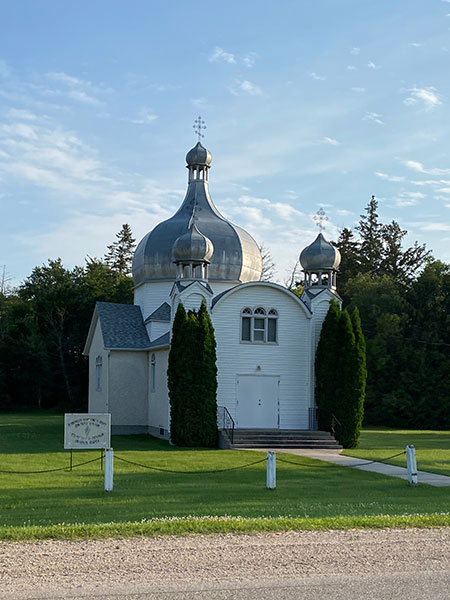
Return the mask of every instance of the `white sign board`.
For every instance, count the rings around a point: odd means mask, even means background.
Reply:
[[[100,414],[65,413],[64,444],[64,449],[104,449],[110,447],[111,417],[110,413]]]

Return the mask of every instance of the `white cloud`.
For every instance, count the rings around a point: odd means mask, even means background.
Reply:
[[[216,46],[213,52],[209,58],[209,62],[215,62],[220,60],[226,62],[230,64],[235,64],[236,60],[234,54],[224,51],[223,48]]]
[[[425,44],[424,43],[412,42],[407,45],[418,48],[421,47],[425,46]]]
[[[6,78],[10,77],[11,73],[12,75],[12,70],[4,59],[0,59],[0,76]]]
[[[68,97],[80,103],[93,105],[95,106],[99,106],[103,104],[101,101],[94,97],[89,95],[83,90],[72,90],[68,92]]]
[[[255,197],[247,195],[243,195],[239,197],[239,201],[244,203],[246,205],[252,204],[257,205],[266,205],[266,206],[271,204],[270,200],[263,198]]]
[[[347,70],[353,71],[357,69],[355,66],[351,65],[347,65]]]
[[[133,118],[128,118],[122,119],[130,122],[134,124],[149,124],[155,121],[159,117],[149,108],[144,107],[138,113],[137,117]]]
[[[36,121],[38,117],[33,113],[29,111],[22,109],[11,108],[7,113],[8,118],[13,119],[22,119],[32,121]]]
[[[442,102],[439,96],[436,92],[434,87],[430,87],[422,88],[414,87],[407,90],[410,94],[407,98],[403,101],[405,105],[412,106],[421,103],[425,110],[430,111],[438,105],[443,103]]]
[[[254,65],[256,61],[257,55],[255,52],[248,52],[242,59],[242,61],[247,68],[252,68]]]
[[[399,207],[405,207],[414,206],[419,204],[420,200],[426,197],[425,194],[418,192],[402,192],[395,198],[396,206]]]
[[[363,87],[353,87],[350,89],[354,92],[359,93],[363,93],[365,92],[365,88]]]
[[[36,86],[36,91],[47,96],[61,95],[67,95],[67,97],[77,102],[95,106],[99,106],[104,103],[95,96],[95,94],[110,92],[113,90],[104,86],[94,86],[92,83],[67,74],[63,72],[47,72],[46,78],[65,87],[64,91],[45,88]]]
[[[345,209],[338,209],[337,211],[336,209],[336,214],[338,214],[340,216],[351,216],[349,215],[354,214],[350,211]]]
[[[209,106],[207,102],[206,98],[202,97],[198,97],[200,98],[195,98],[191,100],[192,105],[197,108],[201,109],[208,108]]]
[[[391,182],[402,182],[406,179],[402,176],[397,176],[389,175],[385,173],[381,172],[375,172],[375,175],[380,178]]]
[[[325,81],[326,79],[326,77],[318,74],[314,72],[311,72],[309,75],[311,78],[317,81]]]
[[[373,61],[369,61],[367,65],[369,67],[367,68],[373,69],[377,69],[381,68],[380,66],[375,64]]]
[[[260,87],[253,83],[248,80],[242,80],[244,81],[239,81],[229,88],[230,93],[237,96],[242,95],[261,96],[263,92]]]
[[[295,217],[300,217],[304,214],[296,209],[291,205],[287,203],[276,202],[272,204],[273,209],[275,210],[278,215],[284,219],[289,220]]]
[[[450,226],[449,224],[441,223],[433,222],[435,223],[429,223],[420,225],[419,227],[424,231],[450,231]]]
[[[402,163],[409,168],[417,172],[432,175],[450,175],[450,169],[434,168],[425,168],[421,162],[411,160],[407,160]]]
[[[386,124],[381,120],[382,115],[379,114],[374,112],[366,112],[365,117],[364,115],[363,120],[367,120],[372,121],[378,124],[382,125]]]
[[[337,140],[326,136],[322,138],[322,142],[328,145],[331,145],[336,146],[340,145],[340,142]]]
[[[360,51],[360,48],[356,47],[354,47],[350,50],[350,54],[357,55],[359,55]]]

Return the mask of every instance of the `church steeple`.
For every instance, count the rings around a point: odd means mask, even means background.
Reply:
[[[339,250],[328,242],[321,232],[319,234],[312,244],[303,249],[299,258],[305,274],[305,287],[308,288],[312,286],[323,287],[327,287],[334,290],[336,289],[336,272],[341,260],[341,256]]]
[[[202,234],[195,224],[195,207],[189,225],[188,231],[176,239],[172,249],[172,258],[177,267],[177,279],[195,279],[208,280],[208,268],[214,249],[211,240]]]

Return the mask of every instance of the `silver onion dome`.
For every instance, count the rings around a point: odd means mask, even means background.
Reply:
[[[312,244],[303,249],[300,255],[300,263],[305,271],[317,271],[336,270],[341,261],[341,256],[339,250],[328,242],[324,237],[322,233],[319,234]]]
[[[187,153],[186,157],[186,161],[188,166],[193,166],[202,165],[209,166],[212,160],[212,156],[210,152],[199,142]]]
[[[214,252],[214,247],[211,241],[201,233],[195,224],[192,224],[188,232],[177,238],[172,249],[172,254],[173,262],[190,262],[194,263],[209,262]]]
[[[222,216],[215,206],[210,196],[207,174],[212,156],[199,142],[188,153],[186,158],[189,170],[189,183],[184,201],[174,216],[158,225],[142,239],[135,251],[132,270],[134,283],[136,286],[149,281],[174,280],[178,274],[173,260],[172,251],[175,243],[180,237],[189,232],[192,216],[195,212],[195,224],[200,232],[212,243],[214,249],[209,270],[209,281],[242,283],[260,280],[262,269],[261,252],[255,240],[245,231]]]

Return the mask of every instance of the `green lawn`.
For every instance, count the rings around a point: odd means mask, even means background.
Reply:
[[[279,518],[279,529],[309,527],[316,520],[325,519],[320,526],[334,527],[341,523],[343,527],[361,526],[365,517],[408,515],[443,515],[440,521],[423,521],[438,524],[450,524],[449,509],[450,489],[422,485],[412,488],[403,480],[323,463],[290,455],[289,459],[303,464],[298,466],[277,462],[277,489],[272,491],[265,488],[265,462],[244,469],[220,473],[199,473],[203,470],[223,469],[247,464],[264,457],[264,453],[241,451],[191,450],[171,447],[165,442],[145,436],[113,437],[113,445],[116,456],[141,463],[174,470],[200,471],[193,474],[179,474],[147,470],[115,460],[114,491],[110,494],[103,493],[103,475],[97,462],[73,470],[44,474],[0,474],[0,539],[9,537],[7,527],[47,526],[57,524],[147,523],[152,519],[182,517],[186,523],[190,517],[242,517],[246,519]],[[69,464],[69,453],[63,450],[63,416],[47,414],[4,414],[0,415],[0,470],[25,471],[63,467]],[[74,452],[74,464],[100,456],[98,451]],[[285,525],[297,519],[306,519],[303,524]],[[388,448],[391,454],[398,448]],[[255,530],[265,529],[260,524]]]
[[[412,430],[389,429],[380,427],[380,428],[363,429],[357,450],[343,450],[343,454],[369,460],[382,460],[400,451],[410,444],[414,445],[416,449],[417,466],[419,470],[427,471],[450,476],[450,431]],[[400,466],[406,466],[405,457],[401,456],[387,462]]]

